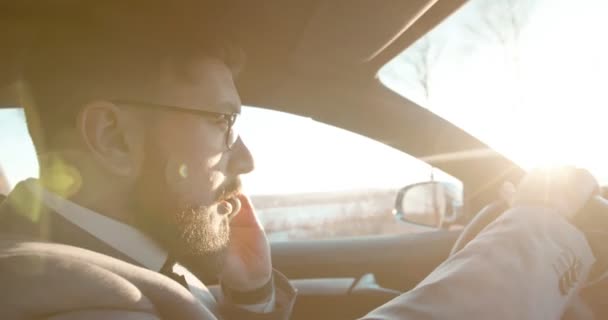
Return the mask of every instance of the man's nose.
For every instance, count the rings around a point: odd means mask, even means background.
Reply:
[[[246,174],[252,171],[255,166],[253,157],[250,151],[245,144],[240,136],[235,143],[231,151],[230,157],[230,165],[229,169],[234,175]]]

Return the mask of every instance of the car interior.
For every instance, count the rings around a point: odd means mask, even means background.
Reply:
[[[408,153],[453,176],[462,181],[464,192],[463,204],[466,215],[472,217],[498,198],[500,188],[505,181],[516,181],[525,173],[522,168],[462,129],[386,87],[378,78],[378,72],[387,63],[465,4],[466,0],[391,0],[379,1],[357,0],[284,0],[248,1],[229,0],[220,2],[202,1],[192,4],[192,10],[207,10],[210,6],[218,16],[230,17],[227,27],[247,54],[247,66],[236,83],[244,104],[303,116],[360,134]],[[299,292],[292,319],[351,319],[359,317],[413,287],[448,257],[462,231],[445,231],[435,232],[310,241],[293,241],[272,243],[273,266],[287,276]],[[0,106],[20,106],[14,83],[0,83]],[[440,155],[465,153],[471,150],[491,150],[474,156],[445,158]],[[42,10],[61,8],[41,8],[47,6],[75,5],[69,1],[38,3]],[[146,6],[160,5],[145,1]],[[19,3],[31,5],[30,0]]]

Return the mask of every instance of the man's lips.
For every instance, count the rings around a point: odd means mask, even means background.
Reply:
[[[234,216],[240,211],[241,207],[241,203],[239,199],[235,196],[220,201],[217,206],[218,213],[222,215],[229,215],[231,219]]]

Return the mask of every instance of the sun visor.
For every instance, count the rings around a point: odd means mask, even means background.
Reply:
[[[302,36],[294,56],[293,65],[309,68],[315,65],[333,65],[338,66],[365,63],[389,45],[431,7],[438,0],[388,0],[380,1],[358,0],[339,0],[333,1],[321,2],[316,12],[312,17]],[[321,64],[315,63],[318,61],[325,62]]]

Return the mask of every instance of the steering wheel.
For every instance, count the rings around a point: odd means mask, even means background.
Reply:
[[[488,225],[502,215],[509,207],[508,203],[503,200],[498,200],[493,202],[486,206],[477,214],[474,217],[469,224],[465,227],[452,248],[450,256],[456,253],[462,249]],[[580,210],[585,214],[579,214],[573,223],[588,236],[599,233],[606,233],[608,230],[604,230],[598,229],[606,226],[608,211],[608,200],[600,195],[596,195]]]
[[[591,282],[587,284],[581,292],[581,296],[577,296],[574,301],[564,315],[564,319],[587,319],[583,315],[591,312],[600,318],[604,318],[608,316],[608,308],[605,307],[605,293],[608,292],[608,272],[602,273],[590,276]],[[451,250],[450,257],[461,250],[484,229],[492,222],[502,215],[509,207],[506,201],[505,200],[495,201],[484,207],[463,230]],[[581,210],[585,214],[579,214],[579,219],[572,222],[580,229],[585,231],[587,237],[590,242],[594,241],[593,234],[603,234],[599,240],[604,241],[607,230],[599,230],[598,227],[606,227],[605,223],[597,223],[603,221],[608,221],[608,218],[605,217],[608,212],[608,200],[600,196],[596,196],[590,200],[586,206]],[[593,252],[604,257],[595,263],[602,263],[600,270],[608,270],[608,248],[605,246],[600,246],[601,250],[606,252]]]
[[[468,225],[463,230],[457,239],[451,250],[450,255],[451,256],[457,253],[463,248],[473,239],[488,225],[499,217],[504,212],[508,209],[508,205],[506,201],[502,200],[498,200],[493,202],[486,206],[478,213],[474,217]]]

